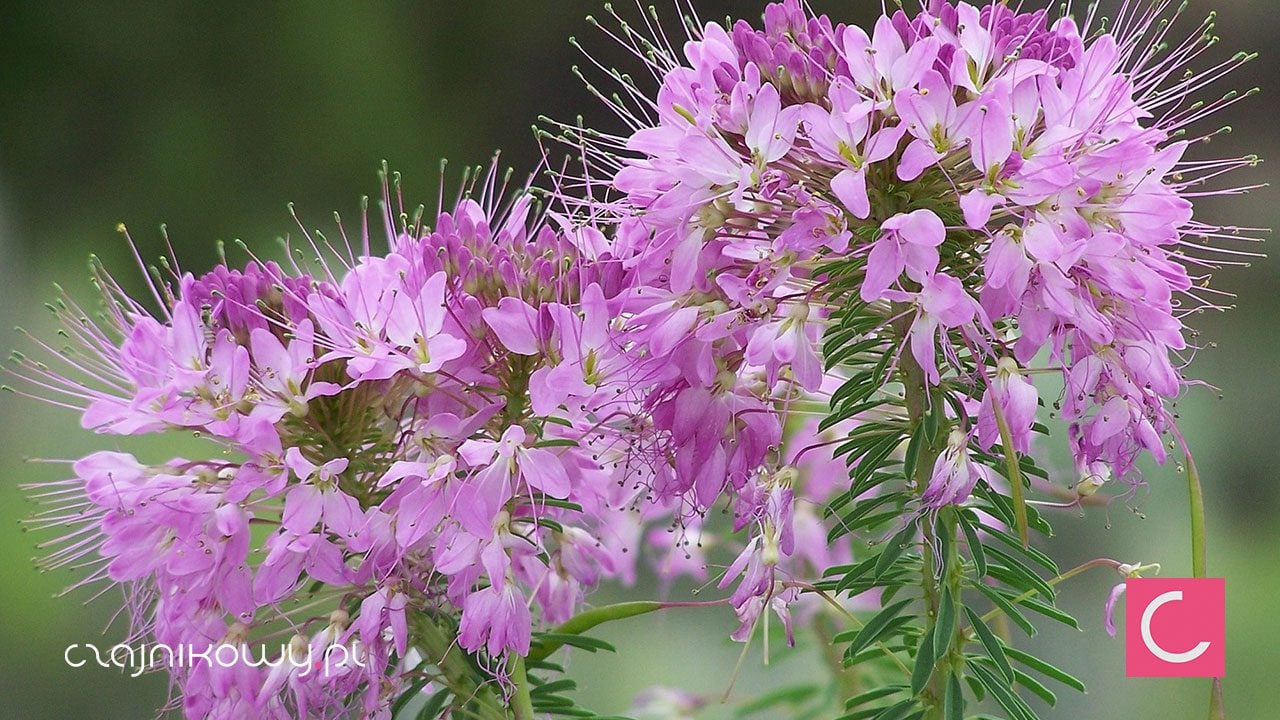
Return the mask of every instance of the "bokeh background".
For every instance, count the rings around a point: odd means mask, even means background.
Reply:
[[[506,163],[527,172],[539,157],[530,127],[543,114],[615,126],[570,71],[582,59],[566,40],[572,35],[610,64],[627,59],[583,19],[598,3],[485,0],[396,3],[88,3],[48,0],[37,3],[0,2],[0,325],[49,330],[42,304],[58,282],[80,296],[87,294],[86,259],[94,253],[139,288],[116,224],[125,221],[148,259],[163,252],[162,222],[187,270],[201,271],[216,261],[215,242],[239,240],[267,249],[295,227],[286,207],[292,201],[308,226],[329,227],[332,210],[354,218],[361,194],[377,194],[376,170],[384,159],[405,175],[409,197],[433,204],[443,156],[460,166],[486,162],[499,147]],[[1276,411],[1280,401],[1280,261],[1221,272],[1218,286],[1240,294],[1238,310],[1194,318],[1201,340],[1218,346],[1198,356],[1195,372],[1221,389],[1190,392],[1180,407],[1208,489],[1211,573],[1228,578],[1228,702],[1231,718],[1276,717],[1275,672],[1280,656],[1280,444]],[[0,719],[150,718],[166,694],[156,677],[133,679],[110,670],[65,667],[61,654],[69,643],[113,644],[118,634],[103,636],[115,599],[83,605],[87,593],[52,598],[73,577],[38,574],[29,561],[41,539],[21,532],[17,520],[31,511],[18,484],[58,478],[64,466],[28,460],[74,458],[109,441],[80,431],[75,416],[5,394],[0,405]],[[637,690],[656,684],[688,688],[712,699],[704,718],[728,717],[715,701],[728,683],[739,648],[723,639],[733,622],[728,612],[698,612],[625,623],[603,632],[624,654],[576,659],[582,702],[601,711],[624,711]],[[1087,680],[1087,697],[1064,692],[1050,718],[1204,718],[1204,682],[1125,679],[1122,643],[1102,631],[1102,604],[1115,578],[1099,572],[1066,585],[1059,603],[1082,618],[1083,632],[1046,627],[1034,644]],[[1171,466],[1151,469],[1135,513],[1115,503],[1109,513],[1059,517],[1049,548],[1064,568],[1096,556],[1163,563],[1166,576],[1189,575],[1185,477]],[[1271,0],[1191,0],[1193,15],[1217,9],[1222,58],[1239,48],[1263,52],[1231,85],[1264,93],[1216,119],[1235,131],[1214,140],[1214,154],[1280,158],[1280,6]],[[1205,216],[1240,226],[1280,225],[1280,198],[1269,188],[1249,196],[1204,202]],[[777,662],[767,673],[753,651],[734,696],[746,699],[814,669],[805,657]],[[868,0],[814,3],[843,21],[865,21],[881,4]],[[704,17],[757,16],[763,2],[697,1]],[[5,331],[0,346],[22,347],[22,337]],[[1265,182],[1265,165],[1247,180]]]

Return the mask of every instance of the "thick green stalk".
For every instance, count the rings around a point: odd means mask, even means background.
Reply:
[[[439,669],[455,699],[454,706],[460,709],[464,708],[469,715],[480,720],[508,720],[501,701],[489,686],[483,683],[452,640],[429,617],[421,616],[416,618],[413,627],[416,644]]]
[[[918,432],[931,409],[925,374],[906,345],[913,320],[909,306],[895,302],[892,310],[897,319],[894,326],[898,339],[904,345],[898,362],[904,389],[904,400],[912,433]],[[922,562],[921,585],[930,626],[936,625],[941,602],[940,591],[933,573],[935,562],[932,539],[937,532],[932,519],[926,514],[920,520],[921,534],[927,540],[922,545]],[[923,439],[916,462],[913,482],[916,493],[922,495],[927,488],[935,462],[944,450],[949,431],[949,422],[942,418],[934,435]],[[937,665],[929,682],[923,692],[927,711],[926,720],[934,720],[942,717],[944,696],[949,674],[949,666],[944,662]],[[943,522],[943,532],[950,534],[947,544],[949,552],[954,552],[956,526],[952,515],[950,524]],[[958,598],[958,575],[951,597]],[[951,582],[951,572],[944,574],[944,581]],[[953,564],[948,562],[948,572]]]
[[[525,658],[515,655],[512,664],[511,673],[512,681],[516,685],[511,707],[514,720],[534,720],[535,718],[531,695],[530,683],[526,671]]]

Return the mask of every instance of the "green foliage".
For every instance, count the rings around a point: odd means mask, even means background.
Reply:
[[[845,664],[867,679],[863,691],[846,698],[842,720],[963,719],[969,702],[990,701],[1012,720],[1034,720],[1039,716],[1022,696],[1024,692],[1053,706],[1058,698],[1041,677],[1080,691],[1084,686],[1069,673],[1012,646],[988,622],[1000,613],[1029,636],[1037,632],[1032,615],[1077,627],[1074,617],[1056,607],[1052,578],[1061,574],[1051,558],[1007,529],[1017,529],[1023,516],[1028,532],[1048,537],[1052,530],[1042,515],[1015,495],[981,480],[964,506],[924,509],[919,500],[953,424],[969,417],[960,399],[980,397],[984,388],[971,378],[983,377],[973,356],[961,353],[959,369],[928,390],[908,350],[901,350],[903,329],[910,326],[912,307],[875,307],[856,300],[865,261],[855,258],[830,262],[824,269],[824,287],[836,308],[822,342],[826,366],[846,378],[832,396],[823,427],[848,429],[835,451],[849,469],[849,486],[830,500],[825,515],[834,519],[828,540],[851,542],[854,548],[867,548],[853,563],[828,569],[817,588],[833,596],[855,597],[879,589],[881,607],[862,624],[832,636]],[[1008,456],[999,444],[988,451],[970,447],[970,456],[1011,485],[1047,475],[1030,457]]]

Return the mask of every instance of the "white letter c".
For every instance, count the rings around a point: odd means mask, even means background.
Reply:
[[[1168,602],[1180,601],[1184,598],[1181,590],[1171,590],[1158,596],[1144,609],[1141,621],[1141,633],[1143,641],[1149,651],[1160,660],[1173,664],[1183,664],[1191,662],[1203,655],[1212,644],[1208,641],[1202,641],[1190,650],[1179,653],[1167,651],[1156,642],[1151,633],[1151,621],[1156,610]]]

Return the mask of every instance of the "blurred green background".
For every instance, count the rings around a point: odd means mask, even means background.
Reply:
[[[292,201],[308,225],[328,227],[331,210],[354,218],[360,195],[377,193],[376,169],[383,158],[404,173],[412,200],[433,203],[442,156],[461,164],[486,162],[496,148],[523,173],[539,158],[529,126],[542,114],[616,127],[569,71],[581,59],[566,40],[573,34],[610,64],[626,58],[582,19],[597,3],[480,0],[403,3],[79,3],[0,3],[0,322],[47,331],[43,302],[56,282],[84,295],[87,255],[95,253],[129,279],[133,268],[115,225],[126,221],[147,258],[160,255],[164,222],[186,270],[201,271],[215,261],[215,241],[239,239],[269,249],[278,235],[296,230],[285,206]],[[1235,312],[1195,317],[1201,339],[1219,346],[1198,356],[1195,373],[1222,389],[1191,392],[1179,405],[1209,492],[1211,573],[1228,578],[1228,711],[1231,718],[1275,718],[1275,667],[1280,658],[1280,483],[1276,406],[1280,406],[1280,263],[1221,272],[1217,285],[1242,296]],[[38,575],[29,561],[40,539],[20,532],[17,520],[32,510],[17,485],[60,477],[62,465],[24,462],[25,458],[72,458],[114,441],[85,434],[71,414],[2,394],[0,406],[0,719],[150,718],[167,693],[160,678],[131,679],[109,670],[65,667],[62,652],[70,642],[112,644],[119,635],[101,636],[116,602],[112,596],[84,607],[85,593],[52,600],[71,574]],[[713,708],[701,718],[724,717],[715,702],[727,684],[740,647],[723,639],[733,625],[729,612],[701,611],[621,624],[600,634],[624,650],[619,656],[574,658],[584,703],[601,711],[625,711],[634,693],[651,684],[672,685],[708,694]],[[1126,680],[1122,643],[1102,631],[1102,603],[1116,578],[1101,572],[1068,583],[1059,603],[1082,618],[1084,633],[1047,626],[1034,644],[1087,680],[1088,696],[1061,693],[1058,718],[1203,718],[1207,689],[1201,681]],[[1140,514],[1123,509],[1059,517],[1049,549],[1064,568],[1100,555],[1163,564],[1167,576],[1189,575],[1185,478],[1171,467],[1148,469],[1149,488],[1139,495]],[[1272,0],[1192,0],[1193,13],[1218,9],[1223,58],[1236,49],[1262,50],[1264,55],[1233,80],[1236,87],[1262,86],[1264,94],[1216,119],[1235,131],[1214,141],[1213,154],[1280,157],[1280,55],[1271,51],[1280,28],[1280,10]],[[1203,216],[1237,226],[1280,225],[1280,204],[1270,188],[1246,197],[1204,202]],[[814,669],[804,657],[764,669],[754,651],[734,695],[745,699]],[[704,17],[757,16],[763,2],[697,2]],[[879,2],[847,0],[814,4],[846,21],[865,20]],[[18,334],[6,333],[2,346],[22,347]],[[1246,180],[1265,181],[1266,167]]]

